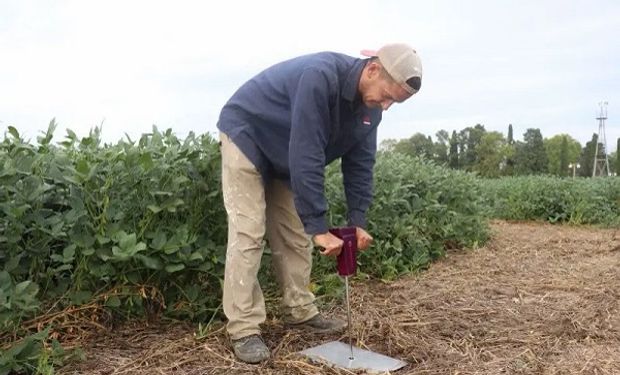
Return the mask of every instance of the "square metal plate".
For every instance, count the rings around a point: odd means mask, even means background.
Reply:
[[[353,347],[353,360],[350,359],[351,354],[350,345],[338,341],[334,341],[304,350],[299,353],[315,361],[321,362],[347,369],[361,369],[379,372],[394,371],[403,367],[408,364],[403,361],[370,351],[361,348]]]

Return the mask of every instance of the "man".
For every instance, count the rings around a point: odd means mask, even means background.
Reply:
[[[333,52],[324,52],[299,57],[271,66],[241,86],[223,108],[218,122],[222,155],[222,183],[224,201],[228,216],[228,239],[223,298],[224,311],[228,319],[227,327],[235,355],[244,362],[257,363],[268,358],[270,352],[261,338],[259,324],[264,322],[266,315],[263,297],[257,278],[262,252],[262,241],[266,233],[272,253],[274,269],[282,292],[283,320],[288,325],[325,333],[341,330],[347,325],[343,320],[325,318],[314,305],[314,296],[308,289],[311,267],[311,241],[320,248],[323,255],[336,256],[340,253],[343,241],[329,233],[326,219],[327,203],[324,194],[324,167],[335,159],[341,158],[349,225],[357,227],[358,248],[364,250],[371,244],[372,238],[365,230],[365,215],[372,198],[372,180],[376,149],[377,128],[383,111],[393,104],[405,101],[419,90],[421,84],[422,66],[416,52],[406,44],[389,44],[376,51],[361,51],[368,59],[360,59]]]

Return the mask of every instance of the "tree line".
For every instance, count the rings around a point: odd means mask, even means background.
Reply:
[[[523,175],[534,175],[579,176],[588,177],[593,175],[595,153],[598,149],[598,159],[607,151],[611,175],[620,175],[620,139],[618,137],[616,151],[611,153],[603,147],[595,133],[590,141],[583,146],[575,139],[567,134],[560,134],[544,139],[539,128],[529,128],[523,135],[523,140],[514,140],[512,123],[508,127],[507,135],[496,131],[487,131],[483,125],[477,124],[451,133],[445,130],[438,131],[435,135],[435,140],[430,136],[418,132],[409,138],[403,139],[387,139],[381,142],[380,149],[384,152],[396,152],[414,156],[420,156],[451,168],[475,172],[484,177],[493,177]]]

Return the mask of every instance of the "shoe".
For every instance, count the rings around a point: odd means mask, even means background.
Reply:
[[[232,340],[232,345],[235,356],[240,360],[247,363],[254,364],[267,360],[270,356],[270,351],[262,340],[261,336],[257,334],[253,334],[236,340]]]
[[[293,324],[289,324],[290,327],[299,328],[303,329],[317,333],[332,333],[341,331],[347,327],[347,323],[341,319],[333,318],[326,318],[320,313],[310,319],[306,321],[299,323]]]

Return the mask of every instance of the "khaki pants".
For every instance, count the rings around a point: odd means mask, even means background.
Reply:
[[[305,233],[294,206],[292,193],[285,182],[273,179],[266,187],[256,168],[230,139],[227,135],[220,133],[222,161],[222,186],[224,202],[228,217],[228,238],[223,296],[223,304],[224,312],[228,319],[227,330],[232,340],[260,333],[259,324],[263,323],[266,317],[264,299],[257,277],[263,250],[262,244],[265,233],[272,253],[274,271],[282,292],[283,320],[289,323],[304,322],[319,313],[314,303],[314,296],[309,290],[312,248],[310,238]]]

